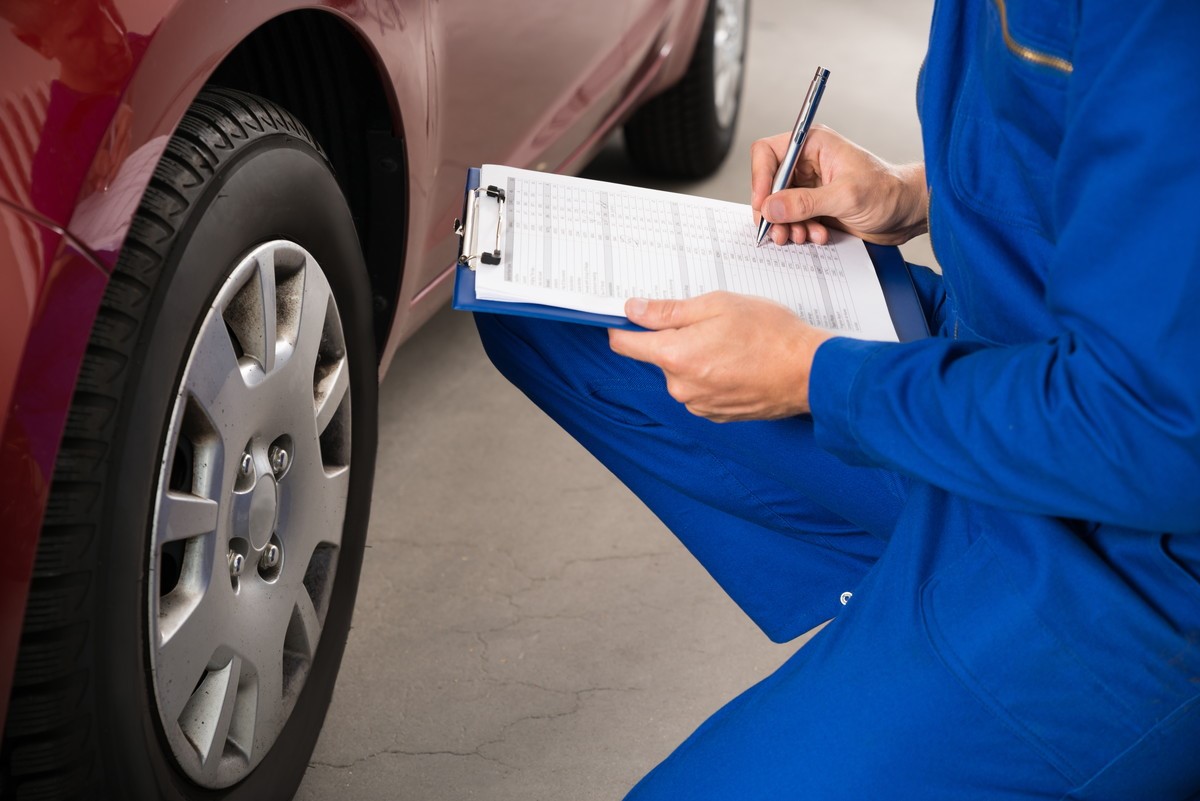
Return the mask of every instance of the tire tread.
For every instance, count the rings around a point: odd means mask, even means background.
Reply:
[[[707,177],[721,165],[731,146],[736,114],[728,129],[721,129],[713,105],[714,83],[713,68],[714,50],[715,0],[711,0],[688,69],[680,82],[643,105],[624,125],[625,146],[631,161],[640,169],[650,174],[670,178],[691,180]]]

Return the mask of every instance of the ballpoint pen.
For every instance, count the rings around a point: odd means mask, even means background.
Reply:
[[[786,187],[790,179],[811,126],[829,76],[829,70],[818,66],[798,116],[791,135],[789,146],[780,164],[773,181],[771,194],[777,193]],[[761,245],[771,226],[764,216],[759,223],[756,245]]]

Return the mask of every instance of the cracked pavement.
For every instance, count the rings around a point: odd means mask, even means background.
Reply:
[[[499,801],[618,799],[713,711],[787,659],[797,644],[776,646],[761,635],[660,523],[595,461],[497,374],[482,353],[469,314],[444,310],[401,349],[380,392],[380,444],[372,519],[354,622],[329,715],[297,798],[301,801],[434,801],[477,798]],[[746,203],[750,142],[791,125],[795,108],[780,108],[774,95],[802,92],[815,63],[834,73],[820,119],[893,162],[918,159],[920,150],[913,98],[932,0],[855,0],[821,7],[822,36],[808,36],[801,25],[815,21],[784,0],[754,0],[745,101],[732,156],[716,177],[699,184],[653,184]],[[601,180],[643,182],[612,143],[585,173]],[[910,260],[933,264],[926,238],[904,248]]]

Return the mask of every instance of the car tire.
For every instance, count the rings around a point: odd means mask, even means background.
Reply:
[[[637,167],[651,174],[677,179],[698,179],[712,174],[723,162],[731,147],[741,100],[748,24],[749,0],[710,0],[696,45],[686,73],[679,83],[646,103],[624,125],[624,136],[628,155]]]
[[[291,799],[307,766],[328,706],[348,633],[366,536],[377,434],[377,365],[367,273],[348,206],[320,149],[295,117],[270,102],[239,92],[211,88],[200,94],[172,137],[140,205],[96,318],[57,462],[38,550],[0,761],[0,795],[17,798],[156,799]]]

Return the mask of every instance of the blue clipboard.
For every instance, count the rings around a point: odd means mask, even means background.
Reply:
[[[866,247],[880,281],[887,306],[900,341],[912,341],[930,336],[927,324],[912,278],[898,248],[866,243]],[[476,296],[474,270],[460,261],[457,267],[452,303],[453,309],[476,312],[496,313],[569,322],[608,328],[644,330],[624,317],[605,315],[539,304],[484,300]],[[479,168],[469,168],[464,196],[464,213],[462,219],[466,219],[469,199],[479,186],[480,172]],[[461,258],[463,245],[460,240],[459,254]]]

